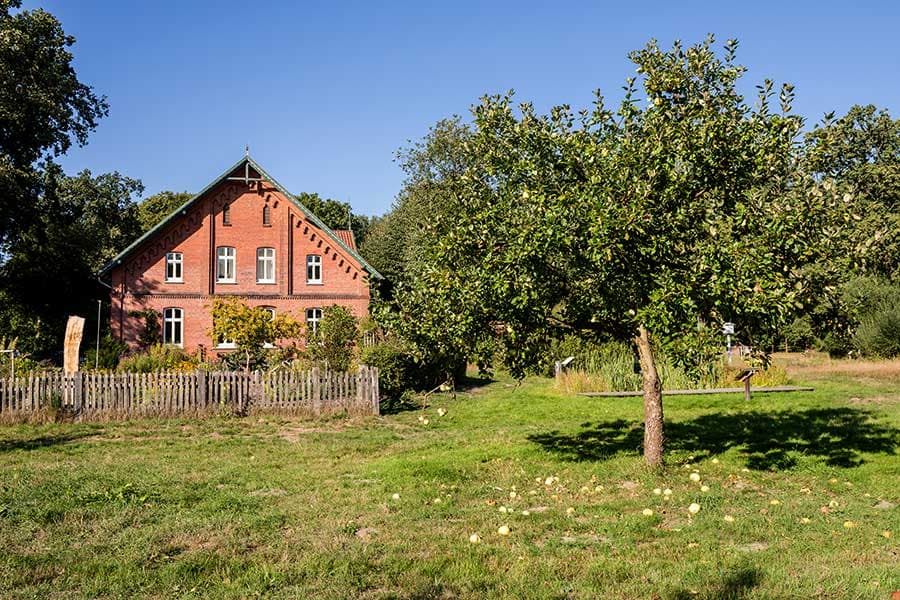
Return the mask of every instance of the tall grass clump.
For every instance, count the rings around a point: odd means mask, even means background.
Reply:
[[[615,342],[592,344],[572,338],[567,338],[553,350],[560,359],[573,355],[574,359],[558,380],[558,386],[564,391],[571,393],[594,391],[638,391],[642,389],[642,379],[633,350],[627,344]],[[755,365],[759,370],[752,380],[755,387],[782,385],[788,381],[787,373],[783,368],[770,364],[765,367],[747,362],[735,357],[729,366],[726,356],[720,356],[690,371],[678,365],[663,351],[657,353],[657,367],[664,389],[703,389],[739,386],[735,378],[745,369]]]

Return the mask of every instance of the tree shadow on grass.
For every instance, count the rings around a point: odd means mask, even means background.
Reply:
[[[79,432],[77,433],[71,433],[52,435],[44,435],[36,437],[13,439],[0,439],[0,453],[18,450],[34,450],[42,448],[64,444],[90,436],[97,432]]]
[[[669,597],[673,600],[695,600],[699,599],[708,600],[738,600],[746,597],[753,589],[759,585],[762,579],[762,574],[760,570],[754,567],[741,567],[723,576],[721,580],[713,582],[705,589],[694,592],[687,590],[679,590]]]
[[[666,449],[682,450],[701,458],[722,453],[735,447],[746,457],[747,467],[758,470],[791,469],[797,464],[797,455],[819,457],[830,466],[848,468],[863,464],[862,453],[894,455],[900,443],[900,431],[876,422],[876,415],[864,410],[849,408],[833,408],[771,412],[752,411],[735,414],[708,414],[686,421],[665,423]],[[643,440],[643,426],[641,422],[618,420],[582,424],[582,431],[573,434],[556,431],[528,436],[530,440],[568,460],[579,461],[604,460],[623,452],[640,452]]]

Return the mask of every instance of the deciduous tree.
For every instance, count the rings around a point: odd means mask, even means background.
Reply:
[[[107,115],[108,107],[104,98],[97,96],[91,88],[79,80],[72,65],[73,56],[69,49],[76,40],[64,32],[60,23],[52,14],[42,10],[18,10],[21,6],[21,0],[0,0],[0,245],[7,241],[8,233],[17,226],[25,226],[37,193],[33,164],[48,154],[57,156],[66,152],[73,142],[83,145],[101,117]]]
[[[219,297],[212,300],[211,311],[213,325],[210,331],[210,337],[215,340],[228,340],[234,343],[238,350],[244,357],[244,369],[249,372],[253,358],[266,344],[275,344],[280,341],[295,339],[300,335],[301,326],[287,314],[277,314],[273,317],[269,312],[259,307],[250,307],[244,299],[236,297]]]
[[[736,84],[746,69],[735,61],[737,42],[727,42],[720,58],[711,38],[698,45],[661,50],[654,41],[630,55],[639,77],[627,79],[623,101],[615,111],[607,108],[599,91],[593,108],[576,114],[566,105],[540,116],[529,103],[514,107],[511,95],[487,97],[474,110],[473,136],[465,143],[466,168],[454,181],[455,203],[428,228],[437,241],[426,249],[425,266],[416,279],[397,292],[399,322],[408,324],[407,331],[446,351],[465,349],[469,356],[489,362],[498,346],[505,365],[517,376],[539,361],[551,338],[564,332],[630,341],[639,357],[644,381],[644,454],[649,465],[662,465],[664,445],[661,387],[654,356],[659,347],[703,337],[726,321],[735,321],[748,342],[780,325],[817,290],[807,267],[844,245],[841,225],[853,198],[840,195],[827,181],[822,185],[798,169],[794,148],[802,121],[791,114],[792,88],[763,82],[754,108],[741,97]]]

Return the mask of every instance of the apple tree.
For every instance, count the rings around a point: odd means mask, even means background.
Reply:
[[[407,323],[407,332],[441,347],[468,348],[470,358],[487,362],[495,355],[518,377],[542,358],[554,336],[569,334],[631,342],[639,358],[643,377],[645,420],[644,457],[651,466],[662,465],[664,449],[662,387],[655,360],[659,348],[674,347],[686,356],[692,340],[707,337],[725,321],[739,322],[743,338],[750,342],[780,326],[810,298],[812,278],[823,278],[822,259],[846,248],[841,226],[853,200],[803,172],[795,148],[803,121],[790,113],[793,89],[763,82],[754,106],[743,98],[737,85],[745,70],[735,59],[737,43],[730,40],[719,53],[711,37],[701,44],[662,51],[654,41],[630,55],[638,75],[628,79],[618,108],[608,109],[599,91],[592,108],[575,113],[564,104],[541,116],[530,104],[513,105],[512,95],[486,97],[473,110],[472,134],[465,144],[467,170],[453,180],[453,203],[429,225],[430,243],[417,278],[396,292],[398,321]]]

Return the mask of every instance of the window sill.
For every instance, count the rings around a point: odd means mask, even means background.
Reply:
[[[232,343],[227,343],[223,344],[219,344],[215,346],[214,345],[214,349],[219,350],[233,350],[237,348],[236,344]]]
[[[216,280],[216,284],[233,285],[237,284],[236,280]]]
[[[183,279],[166,279],[165,281],[164,279],[164,283],[171,284],[169,283],[176,284],[182,284],[184,283]]]
[[[307,281],[306,284],[309,285],[323,285],[323,283],[320,279],[319,281]]]
[[[264,280],[266,281],[257,280],[256,284],[263,285],[277,285],[277,281]]]

